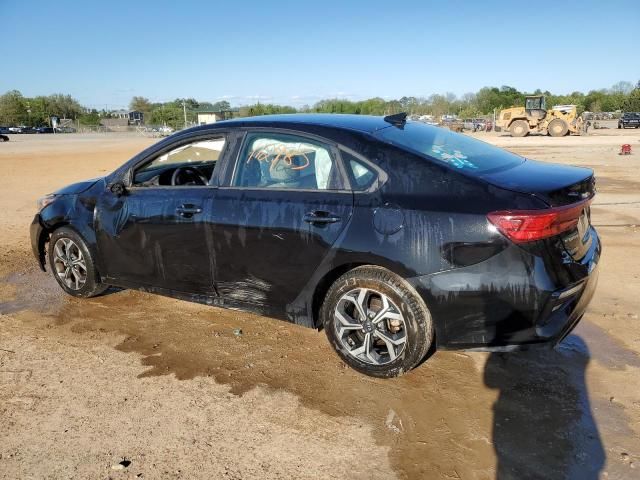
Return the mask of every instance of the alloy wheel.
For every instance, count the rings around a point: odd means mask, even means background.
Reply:
[[[72,240],[68,238],[59,238],[54,245],[54,255],[53,262],[56,273],[61,281],[71,290],[80,290],[85,284],[87,280],[87,274],[86,263],[82,252],[76,243]]]
[[[401,355],[404,350],[407,339],[405,319],[396,304],[386,295],[377,291],[365,288],[358,288],[345,293],[338,302],[334,311],[335,319],[334,326],[337,337],[350,355],[363,362],[375,365],[383,365],[392,362]]]

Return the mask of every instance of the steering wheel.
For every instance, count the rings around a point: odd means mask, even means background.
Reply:
[[[199,171],[195,167],[183,166],[175,169],[172,175],[171,180],[171,186],[186,185],[207,185],[208,182],[205,176]],[[188,181],[182,182],[177,182],[181,175],[189,177]]]

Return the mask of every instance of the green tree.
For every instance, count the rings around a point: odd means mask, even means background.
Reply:
[[[18,125],[25,124],[28,120],[27,108],[25,99],[20,92],[16,90],[11,90],[0,97],[0,124],[5,125]]]
[[[182,105],[176,105],[175,102],[170,102],[165,104],[155,104],[150,114],[149,119],[146,123],[153,125],[167,125],[176,129],[184,128],[184,117]]]
[[[80,115],[78,119],[81,124],[87,126],[96,126],[100,125],[101,118],[97,110],[93,109],[84,113]]]
[[[58,116],[62,118],[75,119],[83,112],[83,108],[77,100],[70,95],[60,94],[54,94],[47,97],[48,105],[52,115]]]
[[[625,81],[620,81],[615,84],[610,89],[612,93],[620,93],[624,95],[628,95],[634,90],[634,86],[631,82]]]
[[[134,96],[131,100],[129,106],[132,111],[139,111],[146,115],[145,116],[149,115],[153,107],[151,103],[148,98],[140,96]]]
[[[232,108],[229,102],[225,100],[216,102],[212,105],[212,108],[215,112],[215,110],[222,111],[228,111]]]
[[[627,112],[640,112],[640,86],[634,89],[625,100],[622,105],[622,109]]]

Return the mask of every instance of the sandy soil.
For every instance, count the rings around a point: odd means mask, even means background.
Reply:
[[[376,380],[357,374],[340,363],[321,333],[263,317],[218,309],[133,291],[120,291],[87,301],[65,297],[50,276],[36,269],[27,233],[37,198],[66,184],[107,173],[156,140],[126,135],[18,135],[0,146],[0,166],[3,170],[0,192],[0,478],[230,478],[314,478],[543,479],[640,478],[640,228],[640,131],[599,130],[586,137],[530,137],[517,139],[494,133],[475,135],[482,139],[536,159],[588,166],[596,170],[599,191],[592,214],[604,243],[600,282],[594,301],[579,328],[557,350],[503,355],[471,352],[438,352],[421,367],[396,380]],[[621,143],[631,143],[636,153],[625,157],[617,155]]]

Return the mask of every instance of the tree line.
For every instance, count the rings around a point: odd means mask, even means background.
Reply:
[[[491,114],[496,110],[524,104],[526,94],[510,86],[480,88],[478,92],[457,96],[451,93],[432,95],[428,97],[403,97],[399,99],[387,100],[379,97],[358,101],[343,99],[323,99],[314,104],[296,108],[285,105],[257,103],[232,109],[228,101],[212,102],[200,102],[192,98],[180,98],[167,102],[153,102],[142,96],[133,97],[129,105],[131,110],[137,110],[145,113],[145,123],[152,125],[167,125],[177,128],[184,127],[186,113],[188,123],[195,123],[197,110],[225,111],[229,117],[239,117],[283,113],[342,113],[382,115],[404,112],[414,115],[431,115],[438,117],[447,114],[454,114],[464,118],[472,118]],[[25,97],[17,90],[12,90],[0,96],[0,126],[20,125],[39,126],[48,124],[51,116],[70,118],[85,126],[99,125],[101,119],[112,117],[112,111],[85,108],[70,95],[56,94],[47,96]],[[529,94],[546,96],[548,107],[559,104],[576,104],[579,113],[586,111],[595,112],[640,111],[640,81],[635,85],[629,82],[619,82],[607,89],[593,90],[586,93],[576,91],[566,95],[559,95],[546,91],[537,90]]]

